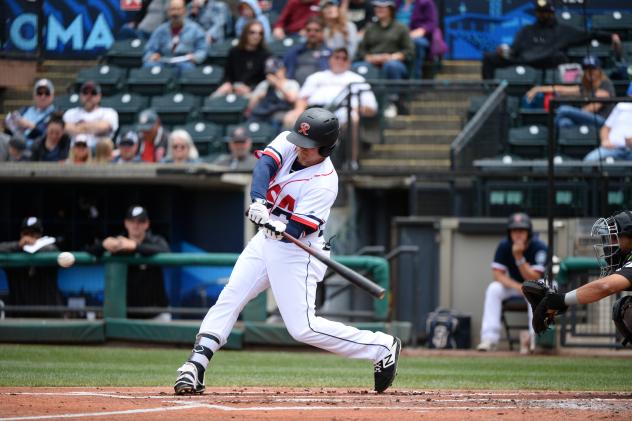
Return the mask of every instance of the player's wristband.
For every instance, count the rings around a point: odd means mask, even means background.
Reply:
[[[259,198],[254,198],[251,203],[260,203],[264,205],[267,205],[267,201],[265,199]]]
[[[517,267],[519,267],[527,262],[526,261],[526,260],[523,256],[521,259],[515,260],[515,263]]]

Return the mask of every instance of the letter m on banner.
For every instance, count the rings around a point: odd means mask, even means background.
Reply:
[[[142,4],[142,0],[120,0],[120,6],[121,10],[126,11],[137,11],[141,9]]]

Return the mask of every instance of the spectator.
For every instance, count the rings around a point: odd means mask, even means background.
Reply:
[[[9,134],[21,136],[26,139],[35,139],[43,135],[46,130],[46,126],[51,115],[55,110],[55,105],[53,105],[54,95],[54,85],[49,79],[40,79],[35,84],[33,88],[33,105],[21,108],[8,114],[5,119],[5,128]]]
[[[606,159],[625,160],[632,160],[632,103],[628,102],[621,102],[615,106],[600,130],[600,134],[601,146],[590,152],[584,159],[586,161],[597,161]],[[632,97],[632,83],[628,86],[627,95]]]
[[[264,29],[259,21],[253,20],[246,24],[242,33],[236,46],[230,49],[225,67],[223,83],[218,88],[212,95],[217,96],[226,95],[231,93],[243,96],[248,96],[254,87],[265,78],[264,68],[266,60],[270,55],[263,37]]]
[[[30,161],[30,152],[27,148],[26,141],[22,137],[14,136],[9,139],[8,145],[8,161],[13,162],[23,162]]]
[[[372,20],[374,15],[374,11],[370,1],[366,0],[341,0],[340,5],[341,11],[345,12],[350,22],[354,23],[358,32],[358,39],[362,38],[366,27]]]
[[[252,140],[244,127],[236,127],[231,136],[226,139],[230,153],[222,155],[213,162],[216,165],[224,167],[230,170],[245,170],[252,171],[257,161],[257,160],[251,151],[252,145]]]
[[[324,27],[321,18],[314,16],[308,19],[305,28],[306,37],[305,42],[296,45],[289,49],[284,58],[287,78],[296,80],[301,86],[309,75],[317,71],[328,69],[328,61],[331,51],[324,43],[323,32]]]
[[[204,30],[196,23],[185,17],[186,8],[183,0],[171,0],[169,4],[168,13],[169,20],[161,25],[153,32],[146,45],[143,60],[145,66],[166,65],[173,65],[179,73],[185,70],[194,68],[196,64],[200,64],[205,60],[207,53]]]
[[[128,131],[118,136],[117,142],[118,153],[111,162],[119,164],[132,163],[137,163],[141,162],[140,156],[138,155],[139,139],[135,131]]]
[[[273,36],[277,39],[282,39],[287,36],[296,35],[307,36],[305,30],[309,18],[318,14],[319,10],[319,0],[288,0],[274,24],[273,31]]]
[[[63,119],[63,115],[59,113],[54,113],[50,119],[47,127],[45,136],[39,140],[35,142],[31,150],[31,161],[57,162],[61,162],[66,160],[68,156],[70,147],[70,139],[68,135],[64,133],[65,124]]]
[[[323,35],[326,46],[332,51],[338,48],[345,47],[352,60],[355,55],[357,49],[358,41],[357,30],[354,24],[347,19],[345,11],[340,8],[338,0],[321,0],[320,5],[321,11],[320,16],[324,24],[324,28]]]
[[[368,25],[363,39],[359,47],[358,58],[381,69],[381,76],[388,79],[402,79],[408,76],[407,64],[412,59],[414,51],[408,29],[400,23],[394,20],[395,2],[386,0],[373,1],[374,11],[377,21]]]
[[[495,351],[500,338],[501,324],[501,308],[503,300],[513,297],[523,297],[521,288],[524,281],[540,279],[544,273],[547,256],[547,246],[538,239],[533,237],[533,229],[531,221],[528,215],[524,213],[515,213],[510,216],[507,225],[507,237],[499,243],[491,266],[493,279],[486,291],[480,337],[481,341],[476,350],[481,351]],[[530,306],[528,310],[529,326],[533,316]],[[530,328],[532,339],[534,333]]]
[[[73,139],[72,144],[66,162],[68,164],[74,164],[81,165],[90,164],[92,161],[92,151],[88,145],[88,140],[86,135],[80,134]]]
[[[87,81],[80,87],[80,98],[81,106],[72,108],[66,111],[63,116],[66,133],[73,137],[79,134],[86,134],[88,141],[88,145],[91,149],[94,148],[99,137],[112,137],[118,128],[118,114],[114,109],[107,107],[100,107],[100,102],[102,97],[101,88],[99,84],[93,81]]]
[[[200,162],[199,159],[199,153],[189,133],[185,130],[181,129],[176,129],[169,136],[168,142],[169,144],[169,151],[166,157],[162,162],[166,163],[183,164]]]
[[[133,20],[121,28],[118,38],[120,39],[135,38],[148,39],[158,26],[164,22],[169,4],[169,0],[143,0],[140,11],[136,13]]]
[[[5,268],[9,289],[9,293],[6,304],[11,305],[49,305],[54,306],[63,304],[61,296],[57,286],[57,267],[48,267],[32,266],[28,267]],[[43,225],[41,220],[34,216],[28,216],[22,221],[19,241],[0,242],[0,253],[8,253],[25,252],[29,253],[46,252],[53,252],[58,250],[55,238],[43,236]],[[33,313],[11,313],[15,317],[23,317],[28,316],[33,317]],[[38,313],[34,315],[41,318],[43,313]],[[58,312],[48,316],[59,316]]]
[[[8,155],[9,142],[10,138],[7,134],[3,133],[0,133],[0,162],[2,162],[8,160],[9,154]]]
[[[152,109],[145,109],[138,114],[137,124],[136,129],[140,139],[140,157],[143,162],[160,162],[165,156],[167,151],[169,132],[162,125],[158,114]]]
[[[266,79],[259,83],[250,97],[248,108],[247,115],[251,121],[268,122],[276,126],[277,130],[281,128],[286,113],[294,107],[300,87],[297,81],[286,78],[286,70],[282,60],[275,57],[270,57],[266,60],[265,67]]]
[[[124,222],[126,235],[122,234],[116,237],[106,237],[101,244],[102,249],[98,248],[92,252],[99,254],[105,250],[115,255],[134,254],[138,253],[142,256],[149,256],[170,251],[168,243],[162,236],[154,234],[150,231],[150,221],[146,209],[138,205],[134,205],[129,208],[126,214]],[[162,270],[159,266],[145,265],[129,265],[127,276],[127,307],[168,307],[167,295],[165,290]],[[171,314],[166,312],[155,314],[141,312],[137,313],[128,310],[128,317],[146,318],[151,317],[163,321],[171,321]]]
[[[235,34],[237,37],[241,37],[242,32],[248,22],[254,20],[260,23],[264,32],[264,39],[266,42],[270,40],[271,34],[270,24],[268,18],[263,14],[257,0],[244,0],[238,2],[238,10],[240,15],[235,24]]]
[[[423,75],[423,64],[431,45],[435,31],[439,30],[439,25],[436,5],[433,0],[396,0],[396,19],[410,29],[410,35],[415,47],[415,59],[413,67],[413,78],[417,79],[421,79]]]
[[[550,93],[562,96],[578,96],[596,98],[609,98],[615,96],[614,88],[612,83],[605,74],[601,68],[599,59],[593,56],[586,56],[583,60],[582,67],[584,71],[580,85],[559,85],[537,86],[529,90],[526,95],[528,100],[532,101],[536,94],[541,93],[545,94]],[[581,108],[569,105],[562,105],[557,108],[555,122],[557,129],[564,127],[570,127],[574,125],[592,125],[598,128],[602,126],[612,107],[612,106],[596,102],[583,105]]]
[[[101,138],[97,143],[95,149],[95,153],[94,162],[98,164],[103,164],[110,163],[113,158],[113,154],[114,146],[113,141],[109,138]]]
[[[198,24],[202,29],[206,31],[205,36],[207,44],[211,45],[214,43],[223,41],[230,25],[231,19],[231,15],[230,11],[225,3],[221,1],[209,0],[192,0],[187,7],[187,17],[192,21]]]
[[[504,44],[498,47],[496,51],[484,53],[482,64],[482,79],[494,79],[495,69],[507,67],[519,64],[528,65],[538,68],[550,68],[569,61],[564,53],[568,48],[585,44],[594,38],[602,42],[611,42],[615,51],[620,51],[621,41],[618,35],[605,32],[586,31],[557,21],[554,6],[551,0],[537,0],[535,7],[536,23],[525,26],[517,33],[511,46]]]

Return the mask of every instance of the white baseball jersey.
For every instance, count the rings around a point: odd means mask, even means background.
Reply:
[[[291,132],[287,131],[278,135],[265,149],[263,154],[273,157],[279,168],[275,176],[270,182],[266,197],[269,203],[272,203],[271,214],[271,219],[280,220],[287,224],[291,219],[306,226],[317,232],[323,230],[333,204],[337,196],[338,184],[338,177],[331,160],[327,158],[319,164],[296,171],[290,171],[297,156],[297,147],[287,140],[287,135]]]

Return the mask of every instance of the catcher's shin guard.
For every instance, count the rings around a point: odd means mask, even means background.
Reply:
[[[613,306],[613,320],[617,330],[623,339],[622,340],[622,345],[625,346],[632,341],[632,296],[624,296],[616,301]]]

